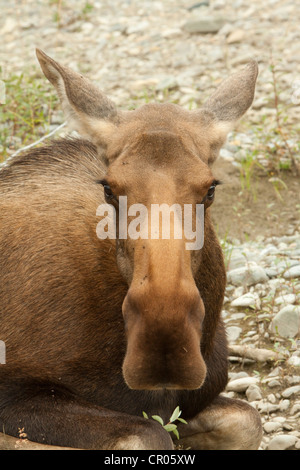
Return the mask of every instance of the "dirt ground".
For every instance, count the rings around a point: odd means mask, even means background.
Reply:
[[[254,240],[258,237],[278,237],[289,234],[293,234],[294,230],[299,229],[300,213],[300,177],[294,175],[289,171],[281,172],[279,179],[272,182],[272,178],[276,178],[276,175],[268,175],[259,170],[252,175],[249,189],[243,187],[243,179],[241,175],[241,170],[219,157],[213,168],[213,174],[224,183],[218,186],[214,203],[211,210],[215,228],[219,236],[228,240],[235,239],[242,241]]]

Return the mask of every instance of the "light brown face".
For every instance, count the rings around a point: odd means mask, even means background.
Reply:
[[[169,238],[163,239],[162,220],[155,239],[151,238],[153,221],[151,210],[153,204],[172,206],[177,205],[183,216],[186,203],[191,206],[193,214],[192,226],[195,231],[196,216],[196,205],[203,204],[206,210],[213,201],[214,191],[217,182],[207,164],[210,154],[208,140],[200,141],[198,132],[193,135],[193,125],[186,121],[186,112],[178,113],[178,109],[170,105],[148,105],[143,108],[143,113],[131,113],[120,126],[118,137],[108,147],[108,157],[111,162],[103,183],[108,203],[112,203],[118,212],[120,196],[127,196],[127,209],[134,204],[142,204],[148,211],[148,230],[145,238],[117,240],[117,257],[119,268],[130,286],[123,304],[123,313],[127,335],[127,351],[123,367],[124,378],[131,388],[142,389],[176,388],[193,389],[200,387],[205,377],[206,368],[200,352],[201,326],[205,314],[204,307],[194,280],[194,275],[201,262],[201,249],[191,250],[186,249],[187,240],[182,229],[182,239],[174,238],[174,217],[169,218],[171,225]],[[129,217],[127,221],[127,229],[133,219]],[[179,114],[174,122],[174,111]],[[136,130],[131,135],[130,129]],[[183,218],[180,223],[182,228]]]
[[[226,138],[226,134],[248,109],[253,100],[258,68],[256,62],[252,61],[246,67],[224,81],[200,110],[188,112],[173,104],[150,104],[130,112],[119,112],[111,101],[86,78],[59,64],[38,49],[37,57],[46,76],[56,88],[64,109],[80,134],[93,142],[99,149],[107,168],[106,179],[103,183],[107,198],[120,211],[121,196],[127,196],[127,208],[140,203],[149,211],[153,204],[177,205],[182,212],[184,204],[190,204],[195,211],[197,204],[204,203],[206,210],[212,202],[216,183],[210,168]],[[127,339],[127,349],[123,365],[123,374],[128,386],[135,389],[195,389],[200,387],[205,379],[206,367],[200,351],[202,323],[205,315],[204,305],[194,280],[194,275],[201,263],[201,249],[187,251],[185,238],[165,237],[159,228],[157,237],[118,239],[117,244],[117,259],[120,270],[128,283],[129,289],[123,304],[123,313]],[[174,232],[179,218],[174,216],[170,225]],[[196,222],[195,217],[191,225],[194,231]],[[206,251],[210,240],[205,240]],[[129,231],[130,218],[126,219]]]

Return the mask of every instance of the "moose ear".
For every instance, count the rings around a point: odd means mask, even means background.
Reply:
[[[66,115],[67,119],[71,121],[71,125],[82,135],[90,140],[95,144],[101,147],[106,146],[115,131],[118,115],[116,108],[113,102],[106,97],[91,81],[81,75],[66,67],[59,64],[39,49],[36,49],[36,54],[44,74],[56,89],[62,104],[63,109]]]
[[[210,144],[211,152],[208,160],[208,164],[212,164],[216,159],[222,146],[226,139],[228,132],[231,131],[239,119],[244,115],[251,105],[254,99],[255,87],[258,71],[258,67],[257,62],[253,60],[247,64],[247,66],[240,71],[232,75],[223,81],[209,99],[205,102],[203,106],[198,112],[204,121],[208,123],[210,132],[207,133],[210,139]]]
[[[252,104],[254,98],[255,86],[258,73],[258,67],[257,62],[253,60],[247,64],[245,68],[224,80],[204,105],[202,109],[211,112],[215,116],[217,127],[228,131],[232,129],[238,120],[242,117]]]

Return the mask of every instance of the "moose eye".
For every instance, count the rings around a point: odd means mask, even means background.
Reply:
[[[115,199],[115,196],[110,187],[110,186],[106,180],[100,180],[96,181],[97,184],[101,184],[102,185],[104,189],[104,193],[106,200],[110,200]]]
[[[114,195],[109,185],[108,184],[104,184],[103,187],[104,188],[104,192],[106,199],[113,199],[114,197]]]
[[[215,191],[216,186],[222,183],[218,180],[214,180],[211,186],[210,186],[206,195],[202,202],[203,203],[208,200],[211,201],[214,199]]]
[[[209,189],[207,193],[207,199],[212,200],[214,196],[215,192],[215,187],[217,186],[213,185],[209,188]]]

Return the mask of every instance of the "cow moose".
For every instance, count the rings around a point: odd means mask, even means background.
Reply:
[[[188,424],[179,424],[180,440],[175,442],[193,449],[258,449],[261,438],[261,422],[258,412],[245,402],[222,396],[228,377],[228,357],[225,331],[221,316],[226,277],[222,251],[212,225],[209,206],[213,203],[217,182],[211,168],[229,131],[252,104],[258,70],[257,63],[252,61],[223,82],[200,109],[188,111],[173,103],[150,103],[130,111],[121,111],[90,81],[37,49],[37,57],[45,75],[56,89],[68,119],[81,137],[60,138],[12,159],[0,172],[0,338],[6,346],[6,364],[0,365],[0,432],[17,437],[21,429],[35,443],[82,449],[166,450],[174,449],[174,441],[158,422],[143,417],[143,412],[168,419],[177,405]],[[204,244],[200,250],[186,250],[184,239],[109,238],[101,239],[97,236],[97,207],[105,201],[114,206],[117,214],[119,196],[126,196],[129,204],[140,203],[147,207],[155,204],[204,204]]]

